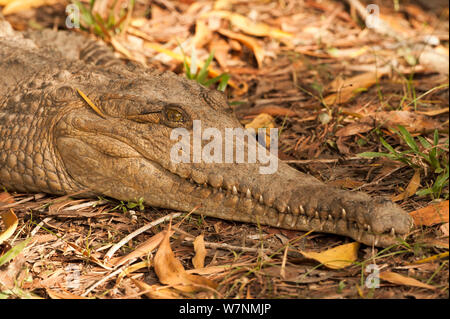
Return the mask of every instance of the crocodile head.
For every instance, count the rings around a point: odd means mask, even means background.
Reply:
[[[190,212],[197,206],[196,213],[224,219],[265,224],[290,229],[319,231],[349,236],[360,242],[370,245],[385,246],[395,243],[397,237],[405,237],[412,224],[409,215],[393,203],[358,192],[343,191],[326,185],[312,177],[304,174],[277,160],[276,155],[264,153],[267,157],[265,163],[256,155],[256,163],[249,163],[252,155],[249,146],[255,147],[255,138],[250,136],[232,141],[233,161],[236,162],[236,152],[243,152],[244,163],[226,163],[225,151],[231,140],[226,141],[227,129],[242,128],[222,93],[204,88],[193,81],[187,80],[170,73],[152,74],[141,73],[139,77],[109,80],[109,73],[88,74],[90,86],[83,85],[83,80],[68,75],[64,85],[53,89],[52,95],[62,106],[54,120],[53,138],[56,155],[71,182],[93,192],[122,200],[136,200],[142,197],[148,205]],[[99,110],[94,110],[76,90],[83,91]],[[182,151],[182,144],[189,153],[184,162],[175,159]],[[237,140],[243,141],[244,148],[236,150]],[[207,147],[214,139],[216,148],[212,149]],[[205,161],[207,153],[214,156],[212,160]],[[186,139],[179,133],[187,133],[190,138]],[[199,126],[203,135],[196,136]],[[193,156],[205,155],[200,161]],[[224,138],[218,142],[214,134]]]

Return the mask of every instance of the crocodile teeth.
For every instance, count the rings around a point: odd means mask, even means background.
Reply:
[[[314,215],[315,218],[319,219],[320,217],[318,212],[316,211]]]
[[[247,189],[246,196],[246,198],[251,199],[251,194],[250,189]]]
[[[238,192],[236,186],[233,186],[232,191],[235,196]]]
[[[328,214],[328,218],[330,221],[334,219],[333,218],[331,214]]]
[[[345,218],[347,213],[346,212],[346,211],[343,207],[342,212],[342,218]]]
[[[297,216],[292,216],[292,218],[291,225],[290,225],[292,228],[296,225],[297,221],[298,216],[297,218]]]
[[[376,236],[375,235],[374,246],[378,246],[377,245],[379,241],[379,238]]]
[[[395,229],[393,228],[391,228],[391,230],[390,234],[393,236],[395,236]]]
[[[360,241],[361,241],[362,235],[363,235],[363,231],[361,228],[358,232],[357,240]]]
[[[289,205],[286,207],[287,212],[290,213],[291,213],[291,209]]]
[[[299,208],[301,213],[304,214],[305,214],[305,211],[302,205],[300,205]]]
[[[285,214],[279,214],[278,220],[277,223],[277,227],[279,227],[283,221],[285,216]]]
[[[223,191],[221,186],[220,188],[219,186],[219,192],[222,192]]]
[[[371,230],[371,226],[370,225],[366,225],[367,231],[370,232]]]
[[[262,205],[264,202],[263,197],[261,194],[259,197],[259,201]]]

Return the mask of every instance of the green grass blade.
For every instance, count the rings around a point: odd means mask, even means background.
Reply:
[[[4,255],[0,257],[0,266],[4,265],[18,255],[27,245],[30,242],[31,238],[31,237],[24,240],[7,251]]]
[[[403,138],[409,147],[413,150],[417,152],[419,152],[419,148],[414,139],[407,130],[403,126],[399,125],[398,128]]]
[[[390,153],[374,152],[365,152],[357,154],[357,156],[371,158],[381,157],[396,158],[396,156]]]
[[[384,147],[390,151],[390,152],[398,157],[399,157],[399,153],[389,144],[380,136],[380,141]]]
[[[206,60],[203,66],[199,72],[197,76],[197,82],[201,84],[203,84],[208,74],[208,68],[214,57],[214,55],[215,51],[213,49],[212,51]]]

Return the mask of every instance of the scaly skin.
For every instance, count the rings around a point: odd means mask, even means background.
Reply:
[[[45,192],[53,194],[69,194],[85,190],[85,197],[99,194],[122,200],[135,200],[142,197],[146,203],[152,206],[184,211],[190,211],[201,204],[196,213],[223,219],[262,224],[302,231],[312,230],[348,236],[367,245],[385,246],[395,243],[397,237],[404,237],[410,230],[412,223],[410,216],[390,201],[371,197],[363,193],[340,190],[329,186],[279,161],[275,174],[259,174],[261,164],[173,163],[170,159],[170,149],[177,141],[170,140],[170,133],[174,127],[183,127],[191,131],[193,120],[201,120],[203,130],[209,127],[217,128],[225,136],[225,128],[237,128],[241,126],[221,93],[207,89],[194,82],[170,73],[163,73],[121,64],[104,48],[75,35],[49,32],[29,34],[27,40],[9,29],[9,25],[0,20],[0,155],[0,183],[8,189],[24,192]],[[98,115],[75,90],[80,88],[100,109],[102,116]],[[170,114],[175,108],[181,115],[182,122],[169,121]],[[85,42],[86,50],[76,51]],[[39,43],[52,45],[47,48]]]

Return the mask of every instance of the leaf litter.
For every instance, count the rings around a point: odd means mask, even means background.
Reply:
[[[0,295],[12,298],[134,298],[144,296],[148,298],[312,298],[385,298],[448,298],[448,183],[438,198],[417,195],[418,189],[433,182],[430,173],[385,158],[363,159],[355,155],[365,152],[384,152],[380,137],[399,152],[405,151],[405,142],[392,133],[400,124],[413,135],[432,141],[435,128],[439,131],[439,146],[448,160],[448,149],[442,148],[448,138],[448,29],[448,6],[426,9],[411,1],[401,2],[396,9],[393,1],[383,1],[382,29],[371,30],[363,26],[365,2],[361,0],[332,1],[292,0],[277,2],[243,1],[174,1],[136,2],[134,7],[123,14],[115,1],[96,0],[92,8],[105,22],[108,16],[114,17],[115,29],[97,20],[97,25],[82,25],[108,43],[126,59],[164,70],[182,73],[184,61],[192,63],[190,54],[195,47],[197,64],[214,52],[214,58],[208,68],[208,76],[212,78],[226,72],[231,78],[226,92],[241,122],[252,127],[280,127],[280,158],[330,184],[349,189],[362,190],[371,194],[392,197],[413,216],[416,226],[406,241],[386,250],[363,248],[343,237],[313,233],[295,242],[298,232],[191,216],[169,231],[167,220],[148,228],[150,222],[174,212],[147,207],[142,211],[114,209],[119,205],[113,200],[73,200],[68,196],[58,197],[46,195],[0,193],[0,213],[13,223],[0,222],[0,232],[7,233],[0,247],[0,259],[6,255],[4,267],[0,267]],[[65,18],[63,1],[31,1],[0,0],[0,8],[16,29],[23,30],[33,27],[64,27]],[[361,267],[369,262],[383,265],[380,288],[373,291],[361,285]],[[10,210],[18,217],[16,226]]]

